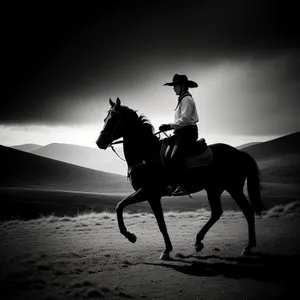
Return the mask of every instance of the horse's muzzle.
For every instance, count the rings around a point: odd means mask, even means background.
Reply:
[[[108,146],[110,142],[107,134],[105,133],[107,132],[101,131],[99,136],[97,140],[96,139],[96,143],[99,148],[104,150],[107,149]]]

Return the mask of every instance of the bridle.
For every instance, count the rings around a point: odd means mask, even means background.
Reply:
[[[113,142],[108,145],[112,150],[121,160],[126,161],[125,159],[124,159],[118,154],[113,146],[113,145],[123,143],[123,140],[119,141],[117,141]]]

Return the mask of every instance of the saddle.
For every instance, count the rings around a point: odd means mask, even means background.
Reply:
[[[181,166],[180,166],[183,170],[187,170],[193,168],[199,167],[203,167],[209,165],[213,160],[213,153],[211,149],[206,143],[205,139],[201,138],[189,149],[187,154],[183,161]],[[161,148],[161,159],[164,166],[166,167],[165,158],[165,153],[168,145],[168,141],[163,141]]]

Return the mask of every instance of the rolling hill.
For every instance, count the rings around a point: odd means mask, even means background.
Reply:
[[[253,156],[257,161],[262,173],[262,180],[265,182],[281,183],[300,184],[300,131],[295,133],[265,142],[254,145],[241,149]]]
[[[0,186],[5,187],[10,187],[43,189],[62,190],[86,192],[107,193],[129,193],[132,189],[125,176],[93,170],[43,157],[3,146],[0,146],[1,166],[1,177]]]
[[[241,150],[248,147],[261,143],[259,142],[251,142],[249,143],[243,144],[236,147],[238,150]]]

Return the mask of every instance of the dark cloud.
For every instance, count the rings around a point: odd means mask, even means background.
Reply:
[[[163,69],[179,58],[191,63],[198,62],[208,63],[225,59],[237,59],[243,57],[267,57],[276,53],[290,51],[299,52],[299,43],[296,10],[293,4],[286,1],[281,3],[272,1],[163,1],[159,3],[142,1],[108,1],[95,5],[78,3],[54,5],[40,5],[19,4],[6,8],[6,32],[3,39],[4,51],[4,67],[3,72],[5,76],[3,96],[6,101],[5,108],[0,111],[0,124],[13,123],[49,123],[64,122],[69,119],[60,113],[69,103],[64,101],[70,94],[83,96],[112,89],[116,81],[125,86],[132,75],[141,74],[154,67]],[[296,73],[300,70],[292,67],[291,71]],[[291,76],[288,69],[287,76]]]

